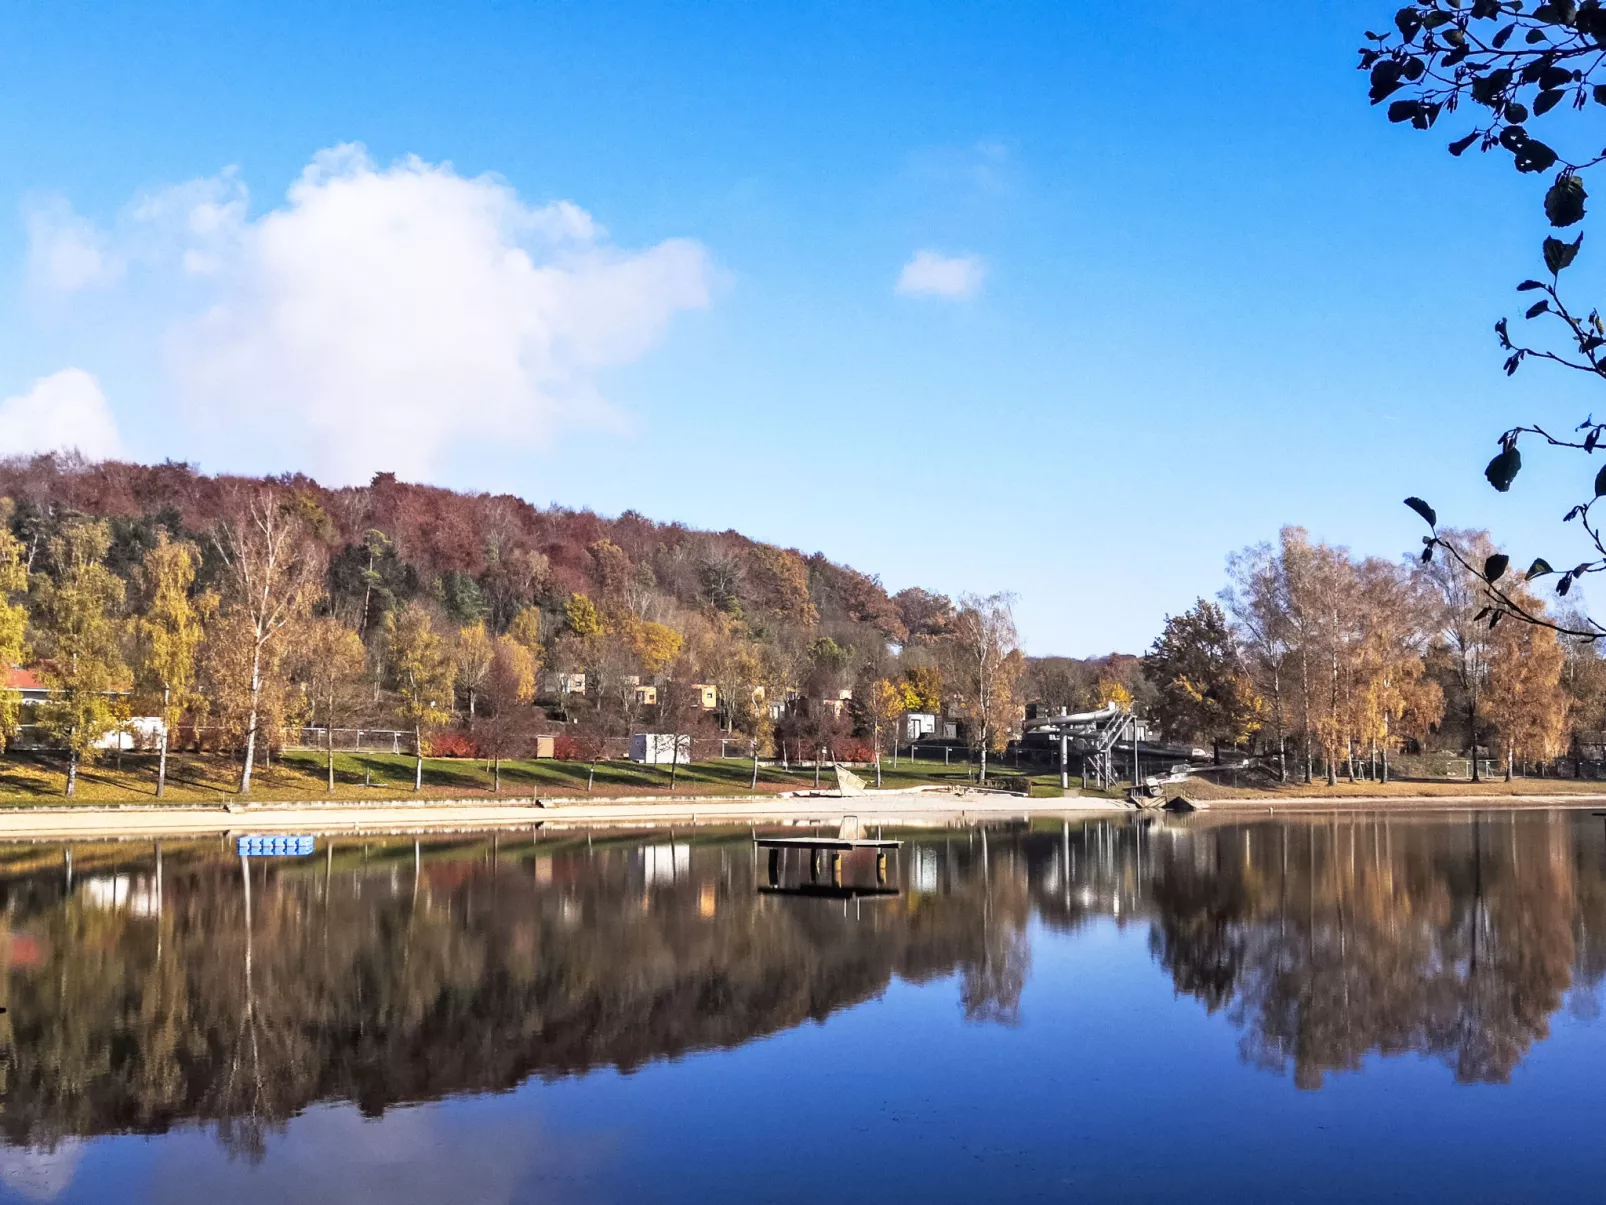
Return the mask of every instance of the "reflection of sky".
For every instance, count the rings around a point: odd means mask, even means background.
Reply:
[[[256,1162],[228,1152],[209,1131],[190,1126],[159,1137],[118,1137],[58,1146],[55,1153],[0,1148],[0,1200],[71,1202],[163,1201],[184,1205],[250,1205],[296,1201],[338,1202],[353,1205],[421,1205],[448,1202],[496,1204],[572,1197],[572,1193],[546,1193],[544,1184],[574,1184],[597,1161],[606,1144],[591,1136],[556,1144],[545,1130],[536,1100],[506,1094],[394,1109],[373,1120],[346,1104],[315,1107],[266,1137],[266,1157]]]
[[[27,1201],[55,1201],[72,1182],[86,1144],[76,1140],[63,1140],[52,1149],[0,1147],[0,1184],[8,1196]]]

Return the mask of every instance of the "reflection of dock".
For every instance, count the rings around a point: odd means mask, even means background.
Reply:
[[[901,895],[901,889],[891,886],[863,886],[811,883],[786,886],[774,885],[758,887],[761,895],[776,895],[837,900],[894,897]]]
[[[761,837],[755,838],[755,844],[767,848],[801,848],[825,850],[849,850],[862,848],[895,849],[901,845],[901,841],[877,839],[850,839],[839,837],[818,836],[799,838],[781,838]]]

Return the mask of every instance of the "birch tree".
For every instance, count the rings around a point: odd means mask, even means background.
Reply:
[[[306,623],[297,642],[300,664],[299,675],[307,694],[313,723],[321,721],[325,728],[327,790],[333,794],[336,786],[334,732],[360,703],[365,691],[366,651],[359,634],[332,616],[323,616]]]
[[[491,754],[494,792],[500,793],[501,762],[511,745],[528,726],[531,716],[529,705],[535,694],[536,661],[527,648],[519,641],[505,634],[493,641],[489,665],[483,683],[483,692],[490,714],[482,718],[475,727]]]
[[[266,671],[278,667],[278,643],[289,626],[306,615],[320,593],[322,559],[312,541],[305,517],[279,491],[266,487],[237,502],[235,515],[216,526],[212,539],[224,567],[226,584],[225,607],[239,623],[248,670],[245,689],[244,754],[238,789],[240,794],[249,794],[261,720],[261,706]]]
[[[444,641],[435,630],[428,611],[415,602],[387,614],[385,621],[387,667],[398,698],[397,713],[414,733],[415,774],[414,790],[421,790],[423,761],[422,732],[424,727],[443,724],[451,718],[447,705],[452,693],[452,667]]]
[[[491,668],[494,652],[493,643],[482,620],[459,629],[452,643],[451,656],[456,688],[466,697],[468,717],[471,725],[475,717],[477,696]]]
[[[1283,556],[1270,543],[1262,543],[1228,557],[1229,584],[1221,596],[1235,627],[1238,642],[1245,655],[1246,667],[1267,706],[1268,717],[1276,744],[1279,780],[1288,780],[1286,749],[1289,721],[1287,711],[1296,683],[1294,628],[1288,576]]]
[[[1481,780],[1478,751],[1481,705],[1488,678],[1491,649],[1486,594],[1483,581],[1454,558],[1440,557],[1417,564],[1417,572],[1435,594],[1435,633],[1448,654],[1455,681],[1462,691],[1461,703],[1468,730],[1473,782]],[[1486,531],[1445,532],[1445,536],[1476,560],[1485,560],[1497,554]]]
[[[988,750],[1002,751],[1017,710],[1016,687],[1025,666],[1012,611],[1013,595],[998,593],[988,596],[962,595],[950,638],[955,673],[950,677],[958,692],[961,710],[971,734],[971,744],[979,750],[980,763],[979,782],[986,783]]]

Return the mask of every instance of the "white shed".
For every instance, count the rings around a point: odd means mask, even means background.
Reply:
[[[670,764],[675,759],[684,764],[691,760],[691,736],[682,734],[678,739],[679,745],[678,760],[675,754],[677,738],[671,734],[638,733],[631,737],[629,755],[631,760],[647,764]]]

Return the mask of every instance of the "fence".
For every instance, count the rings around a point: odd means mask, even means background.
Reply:
[[[332,733],[334,749],[338,752],[369,752],[402,753],[411,751],[414,736],[411,732],[396,730],[335,728]],[[306,727],[287,732],[283,748],[291,750],[317,749],[322,750],[329,748],[330,729]]]

